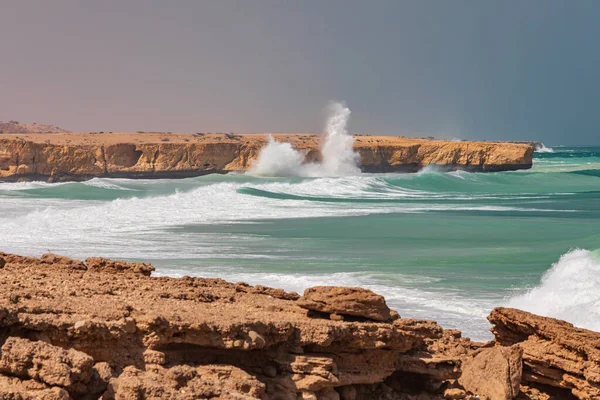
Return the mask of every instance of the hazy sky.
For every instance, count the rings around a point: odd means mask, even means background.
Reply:
[[[533,1],[456,1],[247,0],[233,1],[69,0],[0,0],[0,119],[57,124],[73,131],[152,131],[319,132],[323,129],[326,105],[331,100],[343,100],[352,110],[350,131],[381,134],[430,135],[449,138],[542,140],[550,144],[600,144],[600,2],[595,0]]]

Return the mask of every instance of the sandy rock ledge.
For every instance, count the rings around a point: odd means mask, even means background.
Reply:
[[[268,287],[226,282],[219,279],[151,277],[152,265],[92,258],[84,262],[50,254],[37,258],[0,253],[0,399],[216,399],[335,400],[520,399],[600,399],[600,333],[579,329],[567,323],[511,309],[496,308],[489,317],[496,339],[488,343],[477,343],[462,337],[457,330],[445,330],[432,321],[404,319],[388,308],[383,297],[361,288],[319,287],[308,289],[303,296]]]

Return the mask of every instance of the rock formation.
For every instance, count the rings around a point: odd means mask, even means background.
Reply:
[[[392,312],[387,305],[384,298],[367,289],[346,287],[323,286],[311,287],[305,291],[302,299],[298,302],[299,306],[317,312],[328,314],[330,319],[344,320],[344,318],[359,318],[377,321],[388,321],[392,319]]]
[[[43,124],[31,123],[22,123],[13,120],[13,121],[4,122],[0,121],[0,134],[17,133],[70,133],[69,131],[56,126]]]
[[[598,399],[600,333],[578,329],[567,323],[510,309],[495,309],[490,316],[496,340],[489,343],[474,343],[455,330],[444,330],[434,322],[401,318],[388,308],[383,297],[361,288],[319,287],[307,289],[304,296],[267,287],[227,282],[219,279],[151,277],[152,265],[90,258],[83,262],[52,254],[36,258],[0,253],[0,399],[223,399],[408,400],[488,398],[492,400],[518,399]]]
[[[523,382],[530,384],[541,384],[570,390],[575,397],[581,399],[600,399],[600,333],[578,328],[569,323],[536,315],[515,309],[497,308],[490,315],[488,319],[495,326],[491,329],[500,345],[511,345],[516,343],[523,351]]]
[[[96,177],[157,178],[166,177],[172,178],[196,176],[205,174],[248,170],[266,142],[266,135],[182,134],[92,134],[0,135],[0,180],[10,181],[27,180],[44,180],[51,181],[84,180]],[[354,147],[360,155],[360,168],[366,172],[390,172],[395,171],[414,172],[427,165],[437,165],[443,168],[473,171],[502,171],[531,168],[532,164],[533,147],[521,144],[481,142],[453,142],[391,137],[357,136]],[[317,135],[274,135],[276,140],[290,142],[297,149],[305,153],[308,161],[320,159],[319,146],[321,137]]]

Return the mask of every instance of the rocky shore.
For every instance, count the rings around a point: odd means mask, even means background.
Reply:
[[[303,296],[267,287],[228,282],[218,279],[152,277],[152,265],[90,258],[83,262],[52,254],[36,258],[0,253],[0,399],[311,399],[336,400],[399,399],[408,400],[480,398],[499,399],[600,399],[600,333],[575,328],[571,324],[513,309],[497,308],[488,316],[496,339],[488,343],[476,343],[462,337],[459,331],[440,328],[434,321],[407,319],[387,307],[383,297],[361,288],[317,287],[307,289]]]
[[[265,134],[246,135],[220,134],[115,133],[87,133],[83,134],[53,133],[46,134],[22,133],[0,135],[0,181],[17,181],[38,180],[54,182],[59,181],[85,180],[98,177],[143,178],[178,178],[233,171],[245,171],[249,169],[261,150],[268,142]],[[360,155],[360,168],[365,172],[414,172],[428,165],[436,165],[446,169],[458,169],[470,171],[505,171],[531,168],[534,148],[527,144],[481,142],[455,142],[405,138],[401,137],[356,135],[354,148]],[[277,141],[288,142],[295,148],[305,153],[308,161],[319,160],[321,156],[319,150],[322,137],[318,135],[302,135],[281,134],[273,136]]]

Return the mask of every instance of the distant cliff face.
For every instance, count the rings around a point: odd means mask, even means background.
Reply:
[[[0,179],[5,181],[32,180],[64,181],[89,179],[95,177],[159,178],[189,177],[212,173],[248,170],[266,142],[266,135],[217,135],[115,134],[55,134],[51,135],[0,135]],[[531,168],[533,149],[530,145],[506,143],[432,141],[394,137],[358,136],[354,145],[355,150],[360,154],[360,168],[366,172],[391,172],[395,171],[414,172],[425,166],[433,164],[449,169],[462,169],[470,171],[502,171]],[[319,146],[321,137],[317,135],[275,135],[276,140],[289,142],[297,149],[307,154],[307,160],[316,160],[320,158]]]
[[[21,123],[18,121],[12,121],[4,122],[0,121],[0,133],[70,133],[69,131],[56,126],[43,124],[31,123]]]

